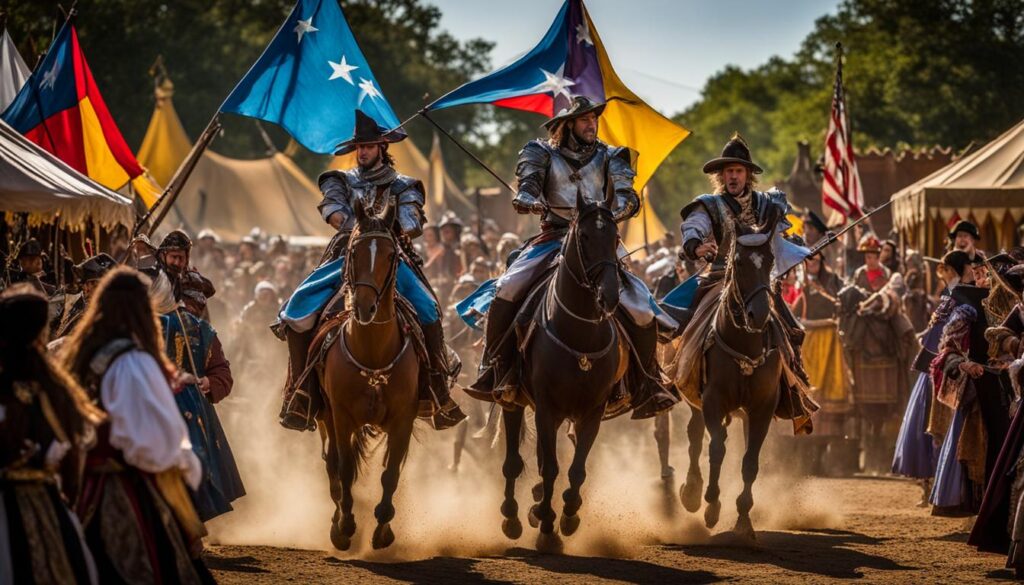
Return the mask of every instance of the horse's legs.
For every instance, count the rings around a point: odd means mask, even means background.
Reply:
[[[395,538],[390,523],[396,513],[393,503],[393,497],[397,489],[401,470],[407,455],[415,417],[411,417],[408,421],[396,421],[396,428],[389,429],[387,439],[387,448],[385,468],[381,476],[382,492],[382,499],[373,511],[378,524],[372,536],[372,545],[374,549],[382,549],[391,545]]]
[[[561,533],[566,536],[572,535],[578,528],[580,521],[578,512],[583,503],[580,493],[581,487],[586,478],[586,463],[589,455],[599,431],[604,408],[602,404],[601,407],[593,411],[576,425],[576,442],[573,460],[568,471],[569,487],[563,492],[563,512],[560,525]]]
[[[700,458],[702,453],[705,428],[704,416],[702,410],[690,406],[691,416],[687,426],[688,448],[689,461],[686,479],[680,490],[680,500],[687,511],[694,513],[700,509],[701,503],[701,493],[703,489],[703,480],[700,468]]]
[[[452,471],[458,471],[459,466],[461,461],[461,457],[464,450],[469,430],[469,425],[467,421],[462,421],[464,422],[457,427],[455,439],[453,446],[453,457],[452,464],[448,467]]]
[[[558,466],[556,444],[558,431],[561,421],[556,420],[545,405],[540,405],[536,412],[537,445],[543,488],[543,494],[540,502],[532,507],[531,512],[539,521],[541,535],[552,535],[554,531],[554,523],[556,516],[551,504],[555,479],[559,471]]]
[[[338,550],[348,550],[351,544],[351,538],[354,534],[356,529],[355,519],[352,512],[353,504],[352,485],[354,481],[358,464],[358,455],[353,446],[353,431],[349,425],[335,417],[333,421],[333,435],[330,440],[336,454],[334,458],[337,462],[340,485],[337,489],[340,491],[340,508],[336,511],[331,533],[332,542]],[[337,493],[332,485],[332,497]]]
[[[502,469],[505,480],[504,499],[500,509],[504,518],[502,525],[503,533],[510,539],[517,539],[521,536],[523,528],[518,516],[518,505],[515,495],[516,480],[524,469],[524,463],[519,450],[525,409],[519,408],[509,410],[503,410],[502,414],[505,430],[505,442],[506,446],[505,459]]]
[[[710,467],[708,485],[705,495],[705,500],[708,505],[705,511],[705,523],[708,528],[713,528],[718,522],[721,509],[719,480],[726,449],[727,430],[724,424],[725,413],[721,410],[717,396],[712,392],[705,392],[703,407],[703,413],[706,427],[711,437],[709,448]]]
[[[332,435],[333,424],[329,412],[325,412],[324,418],[318,422],[318,429],[321,437],[322,447],[322,455],[324,459],[329,482],[331,498],[336,508],[331,524],[330,537],[335,547],[341,549],[341,545],[345,544],[340,529],[342,492],[339,471],[340,455],[336,440]],[[324,411],[330,411],[326,407]]]
[[[670,412],[662,412],[655,417],[654,424],[654,436],[658,451],[662,479],[670,479],[674,474],[674,469],[670,464],[671,424],[671,416]]]
[[[761,449],[768,432],[772,418],[772,412],[769,407],[759,412],[747,413],[747,441],[746,450],[742,462],[742,474],[744,487],[736,502],[739,515],[733,532],[752,540],[755,536],[749,514],[753,506],[752,487],[757,477],[759,469],[759,457]]]

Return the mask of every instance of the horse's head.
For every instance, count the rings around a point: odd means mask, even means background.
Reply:
[[[744,328],[754,331],[761,331],[766,327],[771,313],[771,275],[775,260],[772,244],[772,240],[778,223],[782,217],[782,213],[776,206],[772,206],[764,222],[753,228],[737,225],[737,233],[731,250],[727,281],[731,281],[731,294],[734,298],[734,311],[739,313],[737,305],[742,306],[742,315],[737,314],[733,317],[741,317]]]
[[[597,203],[585,200],[581,195],[577,194],[576,208],[573,216],[563,252],[569,273],[577,283],[593,293],[598,306],[605,315],[609,315],[618,307],[620,282],[617,259],[618,231],[611,208],[614,192],[609,189],[610,194],[605,201]]]
[[[382,303],[394,287],[398,263],[398,248],[392,229],[395,219],[394,205],[387,205],[384,211],[378,216],[367,211],[360,200],[356,199],[352,207],[356,221],[356,226],[350,239],[345,266],[352,310],[356,321],[362,325],[366,325],[373,321]]]

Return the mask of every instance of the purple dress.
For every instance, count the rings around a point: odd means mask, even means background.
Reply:
[[[928,374],[920,373],[909,400],[897,439],[892,467],[892,473],[918,479],[927,479],[935,476],[938,454],[932,436],[927,433],[928,416],[932,390],[932,383]]]

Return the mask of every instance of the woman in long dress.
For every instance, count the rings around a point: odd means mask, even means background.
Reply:
[[[211,583],[212,577],[199,559],[204,532],[185,486],[198,487],[202,472],[200,463],[190,446],[187,428],[176,406],[169,382],[176,374],[164,356],[159,325],[148,295],[148,279],[131,268],[119,268],[109,273],[100,284],[93,302],[69,339],[65,357],[70,370],[108,415],[108,422],[99,428],[96,446],[87,455],[82,493],[76,506],[103,583]]]
[[[76,518],[65,502],[74,500],[80,481],[79,462],[92,427],[103,419],[103,414],[90,404],[84,392],[65,372],[46,357],[44,343],[49,306],[46,298],[29,285],[18,285],[0,294],[0,583],[98,583],[96,571]]]

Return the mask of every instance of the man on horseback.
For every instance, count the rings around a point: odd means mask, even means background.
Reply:
[[[309,350],[322,312],[344,283],[344,252],[355,224],[354,204],[357,200],[364,209],[378,212],[390,206],[397,206],[396,220],[392,228],[404,252],[397,273],[396,291],[415,309],[430,362],[424,365],[428,373],[429,386],[421,389],[421,402],[432,403],[432,423],[437,430],[453,426],[466,417],[450,396],[450,387],[457,374],[458,364],[450,362],[435,295],[419,267],[421,263],[410,242],[422,234],[424,190],[421,181],[395,172],[393,159],[387,152],[388,144],[405,139],[405,134],[380,128],[373,119],[356,109],[354,137],[339,145],[338,156],[356,151],[358,167],[344,171],[327,171],[320,176],[319,185],[325,199],[318,206],[324,220],[338,231],[322,263],[299,287],[282,309],[275,331],[282,332],[288,343],[290,366],[280,423],[287,428],[303,430],[312,428],[314,398],[317,394],[316,375],[308,372]]]
[[[609,189],[614,192],[612,212],[617,223],[639,213],[640,201],[633,187],[635,173],[628,148],[610,146],[597,139],[599,118],[606,105],[593,102],[585,96],[575,96],[570,105],[545,123],[549,139],[529,141],[519,155],[516,168],[518,191],[512,203],[519,214],[533,213],[541,216],[541,233],[512,255],[513,259],[506,271],[497,281],[493,299],[487,312],[485,353],[479,378],[472,388],[478,396],[496,396],[515,391],[520,382],[517,364],[517,340],[512,328],[523,301],[539,282],[552,274],[571,220],[578,193],[588,202],[603,202]],[[638,364],[656,383],[631,386],[634,419],[651,417],[679,401],[660,384],[660,370],[656,362],[657,328],[672,332],[677,326],[674,320],[658,308],[645,284],[629,272],[622,270],[621,310],[615,318],[627,332]]]
[[[725,146],[720,156],[705,163],[702,171],[710,177],[715,193],[700,195],[681,210],[682,258],[695,262],[699,260],[710,263],[710,271],[702,278],[690,306],[680,317],[684,328],[681,346],[674,364],[676,386],[688,397],[700,397],[700,359],[714,318],[693,319],[694,315],[713,316],[713,311],[701,310],[702,306],[717,302],[729,260],[729,253],[740,225],[750,229],[762,224],[773,207],[783,217],[788,209],[785,194],[776,190],[761,192],[754,190],[756,183],[754,175],[762,173],[762,168],[752,161],[749,148],[741,136],[736,133]],[[800,349],[805,333],[782,298],[778,278],[785,271],[799,263],[807,251],[780,236],[791,226],[784,219],[777,224],[772,246],[775,254],[774,284],[772,288],[772,315],[785,334],[783,392],[781,396],[779,416],[794,419],[795,430],[810,432],[809,414],[817,409],[806,396],[809,386],[802,362]]]

